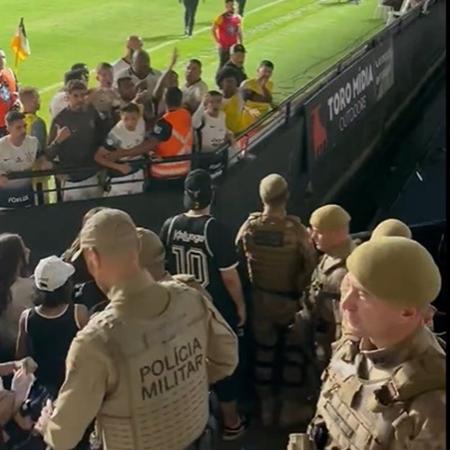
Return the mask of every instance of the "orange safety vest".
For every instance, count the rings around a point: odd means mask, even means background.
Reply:
[[[189,111],[183,108],[180,108],[176,110],[167,112],[162,118],[172,125],[172,134],[169,140],[159,143],[155,150],[155,154],[160,158],[164,158],[190,154],[192,153],[193,140],[192,121]],[[185,175],[190,171],[191,161],[184,161],[161,164],[152,164],[150,168],[150,176],[157,178],[170,178],[181,177]]]
[[[16,99],[17,86],[16,81],[14,74],[10,68],[5,68],[0,71],[0,127],[6,127],[5,119],[6,115],[14,103]]]

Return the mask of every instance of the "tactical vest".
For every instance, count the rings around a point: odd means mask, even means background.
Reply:
[[[202,434],[208,419],[208,385],[206,365],[206,353],[208,332],[204,305],[194,297],[190,289],[178,282],[169,281],[161,283],[169,292],[171,300],[165,312],[152,321],[124,320],[121,315],[114,307],[110,307],[94,319],[106,346],[113,358],[119,375],[117,385],[112,394],[106,396],[97,419],[98,427],[105,450],[178,450],[186,448]]]
[[[308,238],[306,230],[298,217],[288,216],[283,219],[265,215],[261,213],[252,213],[249,218],[242,239],[243,246],[248,264],[248,268],[250,279],[254,287],[271,292],[291,294],[300,294],[305,287],[304,277],[307,255],[301,255],[302,242],[307,242]]]
[[[340,298],[340,285],[336,284],[332,277],[333,273],[340,269],[345,268],[346,261],[346,257],[336,257],[324,254],[322,257],[311,278],[311,283],[309,287],[307,295],[305,297],[305,305],[309,310],[313,312],[314,317],[318,320],[322,320],[333,325],[340,322],[339,302]],[[354,242],[351,242],[348,254],[354,249]]]
[[[343,340],[341,341],[327,370],[322,375],[323,385],[317,408],[317,416],[312,422],[319,425],[323,420],[329,433],[325,449],[354,450],[387,450],[396,437],[395,430],[401,421],[407,419],[408,410],[413,400],[423,393],[445,389],[445,354],[436,341],[431,341],[427,348],[416,356],[393,368],[385,378],[369,381],[359,376],[359,365],[363,356],[358,349],[359,341]],[[308,429],[312,435],[314,425]]]

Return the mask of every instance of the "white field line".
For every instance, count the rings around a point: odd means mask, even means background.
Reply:
[[[276,0],[271,2],[251,10],[246,13],[246,16],[252,15],[257,13],[268,8],[278,4],[283,3],[288,0]],[[163,48],[168,47],[184,39],[183,37],[178,39],[173,39],[162,43],[153,47],[146,49],[147,52],[151,52],[159,50]],[[60,82],[43,88],[38,91],[43,94],[58,88],[64,84]],[[194,36],[211,30],[210,26],[196,30],[193,34]],[[95,68],[90,71],[91,74],[95,73]]]

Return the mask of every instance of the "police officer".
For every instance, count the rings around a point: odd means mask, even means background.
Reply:
[[[305,439],[301,448],[324,449],[442,450],[446,448],[445,403],[445,374],[446,356],[433,334],[422,322],[423,314],[441,289],[441,278],[437,267],[428,251],[417,242],[401,237],[381,237],[359,245],[347,259],[348,274],[343,281],[341,294],[343,313],[355,336],[354,340],[344,337],[335,344],[335,352],[326,372],[315,416],[308,428],[309,441]]]
[[[404,237],[410,239],[412,238],[412,233],[409,227],[404,223],[397,219],[391,218],[383,221],[378,224],[371,234],[371,239],[377,239],[375,238],[386,236],[384,237],[391,236]]]
[[[104,450],[119,449],[178,450],[195,448],[208,436],[208,385],[232,373],[237,364],[237,344],[235,335],[214,307],[197,292],[178,283],[168,282],[156,283],[151,275],[139,265],[139,241],[135,225],[129,216],[121,210],[105,209],[98,212],[86,221],[80,234],[80,246],[89,270],[96,282],[108,296],[110,303],[105,310],[93,317],[72,343],[66,362],[66,378],[58,396],[53,414],[49,415],[50,407],[45,408],[37,426],[49,446],[56,450],[66,450],[74,447],[92,419],[96,417]]]
[[[299,307],[299,299],[310,278],[316,262],[316,254],[308,233],[298,217],[287,215],[286,207],[289,196],[288,184],[282,176],[277,174],[270,174],[261,180],[259,191],[264,208],[262,213],[252,213],[239,230],[236,240],[237,245],[245,256],[252,288],[253,303],[252,326],[256,347],[256,387],[261,405],[261,417],[264,424],[268,425],[274,420],[275,398],[274,386],[277,376],[277,366],[281,366],[281,387],[282,405],[279,424],[284,425],[297,421],[303,412],[298,400],[306,398],[298,398],[304,385],[305,359],[289,334],[288,326],[292,324]],[[279,363],[276,351],[281,345],[282,349]]]
[[[412,233],[409,227],[403,222],[397,219],[390,218],[383,221],[378,224],[372,232],[370,239],[372,240],[377,239],[381,237],[396,237],[404,237],[410,239],[412,238]],[[342,316],[342,312],[340,307],[341,323],[341,330],[342,334],[351,335],[350,329],[348,325]],[[425,318],[425,322],[428,322],[432,327],[432,319],[434,315],[437,310],[434,306],[430,305],[428,318]]]
[[[331,344],[341,334],[339,309],[340,287],[342,280],[346,273],[345,260],[356,246],[349,234],[350,215],[339,205],[329,204],[315,210],[310,217],[310,232],[317,249],[323,254],[318,265],[312,275],[310,285],[302,299],[302,306],[301,317],[307,317],[313,321],[315,332],[316,352],[318,365],[323,370],[328,363],[331,355]]]

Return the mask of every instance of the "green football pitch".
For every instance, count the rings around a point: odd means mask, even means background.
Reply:
[[[193,38],[183,38],[183,6],[176,0],[76,0],[1,0],[0,48],[5,48],[11,67],[14,63],[9,44],[20,18],[24,17],[32,54],[27,60],[19,65],[18,76],[21,85],[31,85],[40,89],[42,100],[41,116],[47,118],[48,102],[61,85],[63,74],[75,62],[85,62],[92,69],[100,61],[113,61],[122,56],[125,38],[130,34],[139,34],[143,39],[145,48],[150,51],[153,66],[163,70],[168,64],[173,47],[178,47],[180,57],[176,69],[182,76],[184,63],[193,56],[201,59],[204,65],[204,79],[212,86],[218,59],[210,31],[211,22],[223,9],[223,0],[208,0],[200,1],[195,32]],[[377,0],[363,0],[357,5],[343,1],[327,0],[322,3],[316,0],[248,0],[244,23],[244,42],[248,50],[246,69],[251,76],[260,60],[269,59],[275,63],[275,97],[280,100],[302,86],[382,27],[383,21],[374,17]]]

